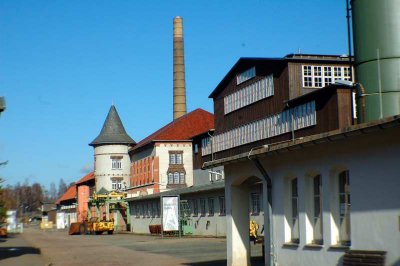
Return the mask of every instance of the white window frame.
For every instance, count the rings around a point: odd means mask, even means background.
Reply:
[[[112,158],[112,169],[122,169],[122,160],[119,158]]]

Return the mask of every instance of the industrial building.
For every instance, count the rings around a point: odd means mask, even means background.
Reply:
[[[399,53],[400,41],[399,34],[398,1],[367,1],[352,0],[352,6],[355,53],[354,63],[348,60],[347,68],[342,68],[341,78],[334,82],[331,77],[339,74],[339,68],[328,62],[308,62],[308,55],[292,55],[277,61],[285,67],[280,68],[261,68],[256,60],[240,60],[221,82],[210,96],[214,100],[215,120],[215,160],[206,163],[205,168],[224,166],[227,225],[227,255],[228,265],[250,265],[249,220],[247,209],[249,202],[248,192],[253,184],[262,184],[263,190],[265,260],[265,265],[400,265],[400,246],[399,222],[400,203],[398,168],[400,142],[399,75]],[[270,88],[261,94],[256,83],[263,78]],[[290,68],[295,69],[297,63],[300,70],[297,75],[290,75]],[[357,113],[351,105],[357,100]],[[329,86],[320,88],[326,80]],[[349,75],[355,72],[355,81]]]

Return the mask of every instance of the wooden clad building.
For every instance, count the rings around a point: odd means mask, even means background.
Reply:
[[[293,138],[302,137],[348,126],[353,124],[352,89],[344,85],[339,85],[338,81],[348,81],[352,80],[348,57],[321,55],[296,55],[292,54],[281,58],[240,58],[209,96],[214,102],[215,132],[211,142],[211,138],[203,139],[202,156],[214,154],[214,159],[218,159],[248,151],[252,148],[268,144],[284,141],[289,141]]]

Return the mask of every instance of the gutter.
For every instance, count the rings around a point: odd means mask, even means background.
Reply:
[[[268,231],[269,237],[267,238],[267,242],[265,246],[269,247],[268,251],[269,253],[269,265],[275,265],[275,257],[274,242],[273,225],[272,206],[273,208],[272,201],[272,181],[270,176],[263,166],[260,162],[256,155],[253,155],[253,157],[251,157],[252,149],[251,149],[248,155],[248,159],[254,163],[257,168],[260,172],[267,184],[267,198],[268,214],[266,217],[264,211],[264,224],[267,223],[268,227]],[[264,145],[264,148],[268,149],[268,145]]]

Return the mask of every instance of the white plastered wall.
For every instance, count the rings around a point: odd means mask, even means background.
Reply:
[[[169,151],[183,151],[183,163],[186,173],[186,183],[188,187],[193,185],[193,164],[192,143],[190,142],[165,142],[161,143],[157,143],[155,155],[159,157],[159,165],[160,183],[163,185],[160,185],[160,192],[166,191],[168,182],[167,172],[169,165]]]
[[[259,158],[261,162],[273,180],[273,235],[275,252],[274,258],[278,265],[341,265],[345,249],[337,249],[338,240],[337,215],[338,211],[337,182],[337,174],[344,169],[349,170],[350,180],[351,208],[350,220],[351,226],[351,249],[370,250],[382,250],[387,252],[386,261],[387,266],[400,262],[400,182],[398,166],[400,159],[400,129],[396,128],[339,140],[291,151],[277,155]],[[310,207],[310,200],[307,195],[307,179],[314,173],[319,173],[322,177],[323,244],[319,247],[312,247],[308,245],[312,236],[312,232],[307,212]],[[287,213],[284,199],[287,195],[286,179],[296,175],[298,179],[300,234],[300,245],[286,245],[288,238]],[[227,188],[237,176],[250,176],[254,171],[254,175],[259,176],[254,165],[247,161],[225,165]],[[229,247],[232,243],[231,233],[233,221],[228,216],[228,262],[231,255]],[[232,201],[227,203],[227,208],[231,208]]]
[[[130,159],[128,153],[128,145],[102,145],[94,148],[95,165],[95,169],[94,173],[96,181],[96,191],[99,191],[103,186],[107,191],[112,191],[112,184],[111,177],[123,177],[122,187],[125,181],[126,186],[129,186],[130,172]],[[111,156],[122,156],[121,163],[122,169],[112,169],[112,161]]]

